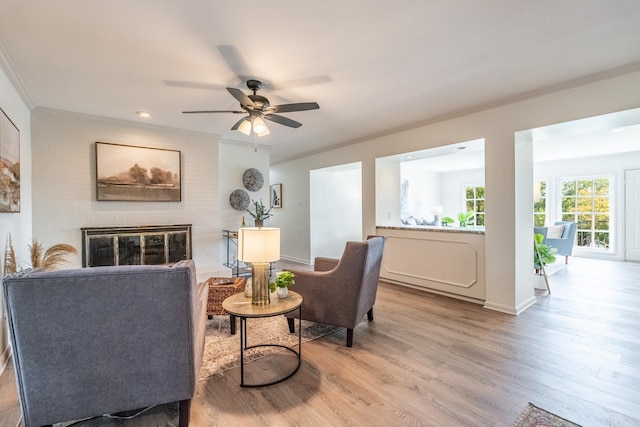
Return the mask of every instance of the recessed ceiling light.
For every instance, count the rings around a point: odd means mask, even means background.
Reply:
[[[621,132],[625,131],[627,129],[624,127],[618,127],[620,128],[616,128],[609,130],[610,133],[614,133]]]
[[[463,150],[467,148],[466,146],[460,146],[455,148],[459,149],[457,150]]]
[[[150,118],[151,116],[152,115],[148,112],[144,111],[137,111],[136,113],[139,117],[146,118]]]

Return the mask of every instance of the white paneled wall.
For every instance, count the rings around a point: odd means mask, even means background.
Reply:
[[[58,243],[68,243],[81,250],[81,227],[158,225],[171,224],[193,224],[192,235],[193,256],[199,277],[205,273],[220,271],[221,258],[219,244],[221,237],[218,171],[218,138],[214,136],[149,126],[141,124],[55,110],[36,108],[32,114],[33,184],[33,236],[46,246]],[[182,202],[116,202],[96,200],[95,179],[95,141],[138,146],[180,150],[182,158]],[[81,267],[81,257],[73,258],[73,266]]]

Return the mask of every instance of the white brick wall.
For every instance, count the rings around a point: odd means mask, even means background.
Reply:
[[[218,171],[218,140],[216,136],[143,125],[136,123],[48,109],[37,108],[32,112],[33,190],[33,236],[46,246],[58,243],[69,243],[81,251],[81,227],[94,226],[124,226],[178,224],[192,224],[193,254],[199,277],[221,270],[222,256],[220,249],[221,234]],[[180,150],[182,157],[182,202],[112,202],[96,200],[95,179],[95,141],[137,146]],[[79,255],[73,259],[73,267],[81,267],[81,259]]]

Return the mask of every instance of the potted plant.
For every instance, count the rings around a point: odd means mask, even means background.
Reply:
[[[472,219],[474,218],[475,212],[471,211],[464,213],[459,213],[457,216],[460,228],[461,227],[466,227],[470,224]]]
[[[292,272],[287,270],[283,270],[283,271],[276,273],[276,280],[270,283],[269,286],[271,292],[277,291],[276,292],[279,298],[286,298],[288,295],[288,288],[295,284],[294,278],[295,276]]]
[[[549,246],[543,243],[544,237],[542,234],[536,233],[534,235],[534,270],[536,274],[534,285],[535,288],[549,291],[548,281],[544,267],[545,265],[550,264],[556,261],[555,253],[557,253],[557,249]]]
[[[542,243],[544,240],[544,235],[536,233],[534,236],[534,268],[538,270],[542,267],[548,264],[554,263],[556,260],[555,254],[557,253],[557,249]]]
[[[255,220],[255,227],[262,227],[264,220],[272,216],[271,211],[272,208],[267,209],[263,203],[261,198],[259,202],[252,200],[254,207],[254,211],[247,209],[247,211]]]
[[[454,223],[455,221],[454,219],[448,216],[446,216],[441,218],[441,222],[443,226],[447,226]]]

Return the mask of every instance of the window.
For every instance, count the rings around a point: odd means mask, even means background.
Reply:
[[[546,180],[534,182],[534,226],[544,226],[546,222],[546,202],[547,198],[546,191],[547,184]]]
[[[576,246],[582,247],[604,249],[609,249],[610,245],[610,179],[605,177],[590,178],[571,180],[561,180],[561,186],[562,220],[577,222]]]
[[[466,212],[471,211],[475,213],[474,217],[470,220],[468,225],[483,226],[485,225],[485,186],[467,186],[465,193],[465,202]]]

